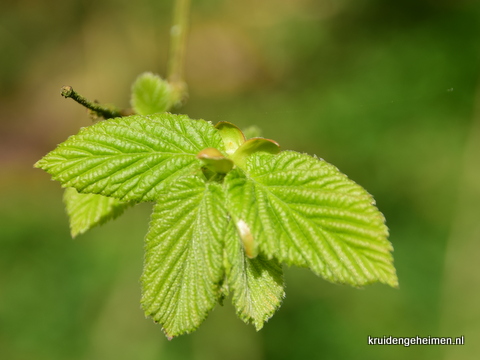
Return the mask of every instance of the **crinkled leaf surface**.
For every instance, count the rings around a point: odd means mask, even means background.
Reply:
[[[181,176],[196,172],[201,166],[201,162],[195,155],[204,148],[212,147],[224,151],[222,139],[215,128],[209,123],[203,120],[191,120],[187,116],[164,113],[147,116],[136,115],[104,121],[83,129],[76,135],[72,136],[34,165],[51,174],[53,179],[61,182],[64,187],[73,187],[81,193],[90,193],[113,197],[126,201],[150,201],[155,200],[159,192]]]
[[[72,237],[79,235],[96,226],[103,224],[109,220],[114,219],[122,214],[126,208],[133,205],[133,203],[123,202],[115,198],[107,197],[101,195],[91,194],[80,194],[73,188],[66,188],[63,197],[70,223],[70,228]]]
[[[170,84],[159,76],[149,72],[147,72],[138,76],[133,85],[132,84],[131,106],[136,113],[140,115],[148,115],[168,111],[173,106],[172,96],[172,92]]]
[[[142,303],[145,313],[163,326],[164,331],[169,338],[193,331],[201,324],[220,297],[220,283],[224,278],[223,256],[224,240],[228,218],[224,205],[223,189],[217,182],[207,183],[199,176],[183,177],[171,187],[168,192],[159,198],[158,202],[155,206],[145,244],[145,264],[142,279],[143,292]]]
[[[249,227],[260,251],[270,257],[289,264],[308,267],[316,273],[333,282],[349,284],[359,286],[377,281],[394,286],[398,285],[391,252],[393,248],[387,239],[388,230],[384,223],[384,217],[375,206],[373,198],[361,187],[341,173],[333,166],[320,159],[290,151],[286,151],[276,155],[263,153],[253,154],[247,159],[245,173],[239,169],[232,170],[226,177],[225,182],[228,196],[227,205],[229,212],[235,222],[244,221]]]
[[[225,258],[227,281],[228,287],[233,293],[232,301],[240,318],[247,323],[252,322],[258,331],[262,328],[265,321],[269,319],[279,307],[284,296],[283,273],[281,265],[274,259],[269,260],[260,255],[254,259],[247,258],[236,229],[230,221],[225,242]]]

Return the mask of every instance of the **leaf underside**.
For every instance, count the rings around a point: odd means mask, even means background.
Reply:
[[[73,187],[81,193],[90,193],[117,198],[124,201],[154,201],[162,190],[178,178],[198,171],[201,165],[195,155],[204,148],[211,147],[224,151],[221,137],[211,124],[202,120],[192,120],[185,116],[165,113],[146,116],[131,116],[104,121],[83,129],[76,135],[72,136],[34,165],[51,174],[53,179],[61,182],[64,187]]]
[[[243,221],[249,226],[260,252],[287,264],[308,267],[317,274],[332,282],[349,284],[359,286],[378,281],[396,287],[398,283],[391,253],[392,247],[387,239],[388,233],[383,216],[375,206],[373,198],[361,187],[341,173],[333,166],[322,160],[290,151],[286,151],[276,155],[264,154],[255,154],[249,157],[245,174],[239,168],[229,173],[225,179],[228,210],[235,222]]]
[[[65,189],[63,200],[65,204],[66,210],[69,217],[71,233],[72,237],[79,235],[96,226],[101,225],[108,221],[116,218],[122,214],[127,208],[134,204],[130,202],[123,202],[118,199],[95,194],[80,194],[73,187]]]

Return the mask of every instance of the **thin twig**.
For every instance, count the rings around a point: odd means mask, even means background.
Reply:
[[[94,102],[90,101],[73,90],[72,86],[63,86],[60,94],[66,98],[71,98],[78,103],[90,110],[96,115],[102,117],[106,119],[112,118],[119,117],[123,116],[121,112],[115,109],[111,109]]]

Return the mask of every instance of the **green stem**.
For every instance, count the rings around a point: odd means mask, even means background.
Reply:
[[[112,118],[119,117],[123,116],[121,112],[115,109],[111,109],[91,101],[90,101],[73,90],[72,86],[63,86],[60,94],[66,98],[71,98],[78,103],[90,110],[95,114],[106,119]]]
[[[185,98],[187,94],[186,85],[184,79],[185,54],[186,52],[186,43],[188,28],[188,23],[190,8],[190,0],[175,0],[173,19],[173,24],[170,31],[171,40],[168,65],[167,78],[170,83],[178,94],[178,100],[180,101]]]

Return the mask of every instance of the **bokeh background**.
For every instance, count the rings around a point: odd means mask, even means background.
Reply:
[[[59,95],[61,86],[70,85],[87,97],[128,108],[130,83],[143,71],[165,72],[173,1],[153,0],[41,0],[2,0],[0,7],[0,358],[9,360],[104,359],[250,359],[477,359],[480,352],[480,166],[480,6],[477,0],[193,0],[186,69],[191,98],[181,112],[216,122],[224,119],[245,127],[255,124],[262,128],[264,136],[277,140],[283,148],[315,154],[331,162],[374,195],[390,229],[400,284],[399,290],[378,284],[359,289],[330,284],[304,269],[286,268],[287,296],[281,308],[259,333],[237,319],[229,302],[216,308],[197,332],[167,342],[159,326],[144,318],[139,305],[144,235],[147,230],[150,204],[137,205],[119,219],[72,240],[61,199],[63,190],[45,173],[31,166],[36,160],[90,121],[83,108]],[[367,336],[465,336],[465,346],[367,346]]]

